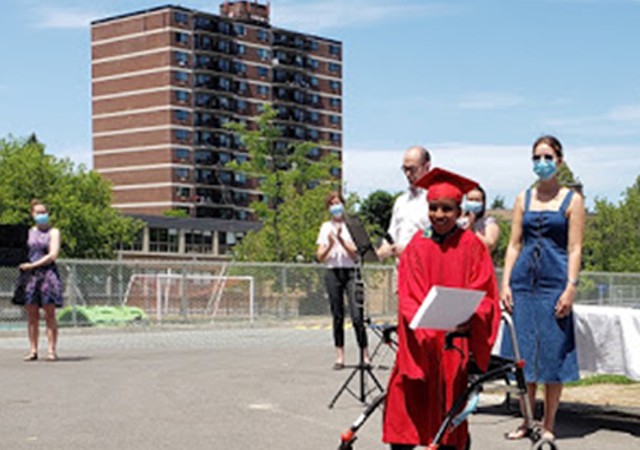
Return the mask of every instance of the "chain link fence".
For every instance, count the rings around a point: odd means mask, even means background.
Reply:
[[[140,261],[115,261],[59,260],[57,264],[65,286],[65,308],[59,312],[61,325],[73,326],[127,323],[173,323],[279,321],[324,319],[331,314],[324,284],[325,266],[316,264],[242,263],[165,261],[150,260]],[[640,274],[628,273],[582,273],[577,303],[631,307],[640,307]],[[396,267],[389,265],[365,265],[363,272],[366,289],[367,315],[373,318],[394,318],[396,311]],[[10,304],[18,269],[1,267],[0,272],[0,329],[23,327],[26,322],[24,308]]]

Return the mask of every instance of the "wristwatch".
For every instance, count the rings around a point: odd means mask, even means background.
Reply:
[[[567,281],[569,285],[570,284],[576,287],[580,286],[579,285],[579,280],[577,279],[573,279],[569,278]]]

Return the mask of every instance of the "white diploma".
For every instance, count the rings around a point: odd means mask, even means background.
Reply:
[[[437,286],[433,286],[430,290],[417,312],[414,316],[410,324],[410,329],[424,328],[449,331],[454,329],[459,325],[469,320],[477,308],[480,302],[486,293],[482,291]]]

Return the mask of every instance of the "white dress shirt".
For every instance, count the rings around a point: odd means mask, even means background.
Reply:
[[[406,246],[418,230],[426,230],[430,224],[428,213],[427,191],[423,189],[411,187],[408,191],[399,196],[396,200],[394,204],[391,221],[388,231],[390,235],[394,240],[394,243],[402,246]]]

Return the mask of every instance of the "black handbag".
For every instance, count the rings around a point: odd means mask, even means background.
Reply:
[[[21,306],[25,304],[25,293],[26,285],[25,287],[24,277],[20,276],[17,282],[11,302],[14,306],[15,305]]]

